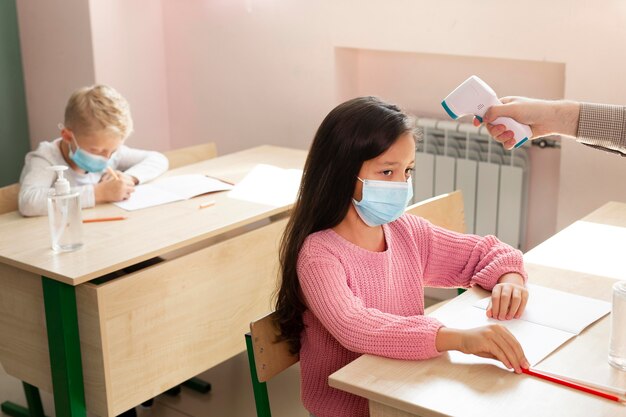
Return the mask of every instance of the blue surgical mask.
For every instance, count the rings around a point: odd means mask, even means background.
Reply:
[[[360,202],[353,199],[353,203],[358,214],[363,221],[369,226],[377,226],[391,222],[398,218],[403,214],[408,203],[411,199],[413,195],[413,190],[411,178],[410,176],[406,182],[369,180],[367,179],[363,180],[357,177],[363,183],[362,198]]]
[[[72,134],[73,141],[77,151],[73,151],[70,146],[69,154],[70,159],[81,169],[88,172],[99,173],[105,170],[110,163],[110,159],[97,155],[92,154],[84,150],[79,147],[74,136]]]

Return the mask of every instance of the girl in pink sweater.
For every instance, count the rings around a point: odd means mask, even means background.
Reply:
[[[396,107],[373,97],[364,97],[351,100],[338,106],[324,119],[315,136],[305,165],[300,191],[281,245],[282,280],[276,305],[282,335],[300,355],[302,400],[305,407],[317,417],[369,416],[366,399],[329,387],[328,376],[364,353],[407,360],[428,359],[450,349],[497,359],[518,373],[528,365],[520,344],[504,326],[493,325],[467,330],[446,328],[434,318],[424,316],[423,286],[444,287],[467,287],[478,285],[492,292],[491,305],[487,312],[489,316],[503,320],[520,317],[525,307],[528,293],[525,287],[526,276],[521,253],[492,236],[483,237],[452,232],[433,225],[421,218],[402,213],[412,196],[411,172],[414,166],[415,134],[412,121]]]

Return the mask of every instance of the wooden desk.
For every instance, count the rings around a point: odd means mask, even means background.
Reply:
[[[448,355],[444,354],[438,358],[422,361],[404,361],[364,355],[330,376],[329,385],[369,399],[371,417],[446,416],[494,416],[499,415],[527,417],[552,416],[600,416],[613,417],[626,416],[626,406],[528,376],[511,373],[490,365],[462,365],[450,363]],[[541,362],[536,368],[626,389],[626,373],[611,367],[607,362],[610,316],[605,316],[562,346]],[[538,264],[527,264],[531,283],[610,301],[613,278],[577,271],[560,269]],[[586,221],[603,221],[603,214],[607,214],[606,221],[618,222],[626,218],[626,205],[610,203],[586,217]],[[485,290],[474,288],[451,301],[450,307],[460,308],[488,295]]]
[[[285,224],[289,205],[269,206],[230,198],[224,192],[211,195],[216,205],[199,211],[198,198],[128,213],[110,204],[83,211],[83,217],[127,215],[127,221],[84,224],[84,247],[76,252],[56,254],[51,251],[47,218],[22,218],[15,212],[0,216],[0,360],[7,372],[17,378],[54,394],[56,415],[66,417],[85,416],[85,409],[99,416],[114,416],[176,385],[245,350],[243,336],[251,320],[270,311],[271,294],[275,288],[277,272],[277,244]],[[263,163],[286,168],[303,168],[306,151],[263,146],[176,169],[165,175],[204,173],[235,182],[241,180],[256,164]],[[165,261],[117,278],[101,279],[108,274],[155,257],[163,257]]]

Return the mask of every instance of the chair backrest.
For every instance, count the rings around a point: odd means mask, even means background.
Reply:
[[[216,144],[212,142],[173,150],[164,152],[164,155],[168,158],[170,170],[178,167],[191,164],[216,157],[217,153]]]
[[[459,190],[453,192],[433,197],[429,199],[418,202],[408,207],[405,212],[422,217],[426,219],[435,225],[460,233],[465,233],[466,227],[464,218],[463,199],[462,192]]]
[[[18,183],[16,183],[0,188],[0,214],[2,214],[18,210],[18,196],[20,187]]]
[[[276,312],[267,315],[251,323],[250,327],[255,365],[257,373],[257,378],[259,382],[265,382],[289,367],[299,361],[298,355],[294,355],[290,352],[288,343],[284,341],[276,342],[277,337],[280,333],[275,321],[276,317]]]

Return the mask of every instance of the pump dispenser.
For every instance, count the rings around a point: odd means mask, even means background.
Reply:
[[[59,165],[48,168],[57,173],[57,179],[54,184],[54,190],[51,190],[48,200],[48,214],[51,234],[52,248],[55,252],[65,252],[77,250],[83,246],[81,205],[80,200],[80,194],[71,190],[69,182],[64,176],[64,172],[68,167]]]

